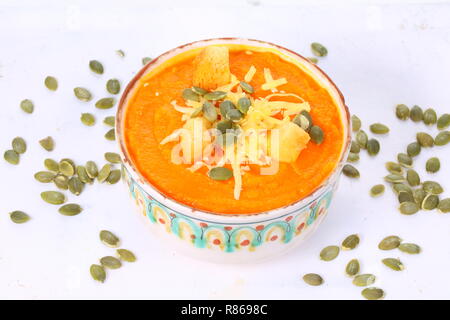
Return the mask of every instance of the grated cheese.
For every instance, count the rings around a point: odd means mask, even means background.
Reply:
[[[253,65],[252,65],[244,77],[244,81],[248,83],[252,80],[257,70],[256,69]]]

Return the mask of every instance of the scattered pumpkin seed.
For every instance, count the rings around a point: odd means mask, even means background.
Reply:
[[[89,176],[85,167],[80,165],[76,167],[78,177],[82,183],[87,183],[91,184],[93,181],[90,176]]]
[[[20,155],[16,152],[13,150],[6,150],[4,154],[4,158],[7,162],[11,164],[16,165],[19,163],[20,159]]]
[[[421,180],[419,175],[416,171],[412,169],[408,169],[407,172],[407,180],[410,186],[417,186],[419,185]]]
[[[82,113],[80,119],[83,124],[87,126],[93,126],[95,123],[95,118],[93,114],[89,113]]]
[[[66,216],[73,216],[77,215],[82,212],[82,208],[77,204],[72,203],[64,205],[58,209],[59,213]]]
[[[437,121],[437,115],[435,111],[433,109],[429,108],[425,110],[423,116],[423,122],[427,125],[431,125],[436,123]]]
[[[404,181],[405,179],[402,175],[394,174],[390,174],[386,176],[385,175],[384,179],[386,182],[393,183],[400,183]]]
[[[75,88],[74,89],[74,94],[80,101],[87,102],[91,100],[92,99],[92,95],[88,89],[81,87],[77,87]]]
[[[52,182],[56,175],[55,173],[46,171],[39,171],[41,172],[37,172],[34,176],[36,180],[42,183],[47,183]]]
[[[385,166],[388,171],[393,174],[400,174],[400,176],[403,172],[402,166],[399,164],[395,162],[393,162],[389,161],[391,162],[386,162]]]
[[[109,116],[104,118],[103,123],[109,126],[114,127],[115,127],[115,116]]]
[[[417,140],[422,147],[432,147],[434,144],[434,140],[432,136],[427,133],[421,132],[420,132],[416,134]]]
[[[410,157],[414,157],[420,154],[421,150],[421,145],[417,142],[411,142],[407,147],[407,153]]]
[[[403,191],[401,191],[398,195],[398,199],[399,203],[408,202],[414,202],[415,200],[412,193]]]
[[[423,112],[421,108],[418,106],[416,105],[412,107],[410,113],[410,119],[415,122],[418,122],[423,120]]]
[[[366,149],[367,144],[368,140],[368,137],[365,131],[361,130],[356,133],[356,138],[355,136],[356,141],[362,149]]]
[[[68,184],[69,178],[63,175],[56,175],[53,181],[55,185],[58,189],[64,190],[68,190]]]
[[[204,95],[207,93],[208,93],[208,91],[200,87],[194,86],[193,85],[192,90],[199,95],[203,96]]]
[[[361,149],[359,144],[357,142],[353,141],[352,140],[351,145],[350,152],[355,153],[360,153],[360,149]]]
[[[396,248],[400,245],[402,241],[398,236],[392,235],[385,238],[379,243],[378,248],[381,250],[392,250]]]
[[[437,127],[440,131],[441,130],[445,129],[450,126],[450,114],[448,114],[446,113],[439,117],[439,119],[437,121]]]
[[[313,42],[312,44],[311,42],[311,47],[312,53],[316,56],[321,57],[325,57],[328,53],[328,51],[326,47],[325,47],[321,44],[317,42]]]
[[[215,122],[217,119],[218,114],[217,113],[216,109],[212,103],[207,101],[202,106],[201,111],[203,112],[203,116],[210,122]]]
[[[228,119],[229,119],[233,121],[238,121],[242,119],[243,115],[240,111],[236,109],[231,109],[233,110],[229,110],[229,112],[227,114]]]
[[[400,164],[405,167],[412,167],[413,163],[413,162],[412,158],[408,155],[404,153],[400,153],[397,155],[397,159]]]
[[[26,143],[24,139],[20,137],[17,137],[12,140],[12,147],[15,152],[19,154],[22,154],[26,152],[27,147]]]
[[[97,109],[108,109],[112,108],[115,104],[115,99],[110,97],[111,98],[103,98],[97,101],[95,105]]]
[[[408,107],[404,104],[400,104],[396,106],[396,115],[398,119],[402,120],[406,120],[408,119],[410,115],[410,111]]]
[[[24,99],[26,100],[22,100],[20,104],[20,108],[25,112],[30,114],[33,113],[34,109],[34,105],[32,101],[28,99]]]
[[[412,194],[413,193],[412,189],[408,185],[401,183],[394,183],[392,186],[392,187],[396,194],[399,194],[401,192],[407,192]]]
[[[292,121],[294,123],[307,132],[309,132],[312,126],[310,122],[307,117],[300,113],[296,115]]]
[[[199,102],[200,100],[200,96],[196,93],[190,88],[187,88],[182,91],[182,95],[183,99],[193,101]]]
[[[350,152],[347,159],[348,162],[355,162],[359,161],[360,157],[359,154]]]
[[[383,298],[385,294],[383,290],[378,288],[372,287],[370,288],[365,288],[361,293],[364,298],[368,300],[379,300]]]
[[[190,117],[193,118],[197,117],[201,115],[203,111],[203,108],[201,107],[196,108],[191,114]]]
[[[360,118],[355,115],[352,115],[351,120],[352,126],[352,130],[353,132],[357,132],[361,129],[362,123],[360,119]]]
[[[404,270],[404,266],[400,260],[399,259],[391,258],[386,258],[382,260],[383,264],[395,271],[400,271]]]
[[[92,179],[93,179],[98,176],[98,168],[95,162],[93,161],[88,161],[85,166],[86,172],[88,176]]]
[[[116,50],[116,54],[120,57],[122,58],[125,57],[125,54],[123,50]]]
[[[107,91],[112,94],[117,94],[119,93],[121,88],[119,80],[115,79],[111,79],[107,81],[106,86]]]
[[[359,178],[360,176],[360,174],[358,170],[353,166],[349,164],[347,164],[343,166],[343,170],[342,171],[345,176],[352,178]]]
[[[106,180],[106,182],[110,184],[114,184],[116,183],[120,180],[121,176],[121,171],[117,169],[116,170],[112,170]]]
[[[106,134],[104,136],[107,140],[111,141],[115,141],[116,137],[115,136],[115,130],[114,128],[109,130],[108,130]]]
[[[383,194],[385,190],[385,186],[383,184],[379,184],[374,186],[370,189],[370,194],[372,197],[376,197],[381,195]]]
[[[401,251],[410,254],[418,254],[422,251],[421,250],[420,246],[417,245],[412,243],[403,243],[397,248]]]
[[[136,260],[136,258],[134,254],[130,251],[126,249],[117,249],[116,251],[118,256],[120,260],[128,262],[135,262]]]
[[[304,282],[312,286],[319,286],[323,284],[323,279],[320,275],[313,273],[308,273],[310,274],[305,274],[303,277]]]
[[[431,157],[433,158],[428,159],[426,163],[426,171],[430,173],[435,173],[439,171],[440,167],[440,162],[439,158],[435,157]]]
[[[41,198],[46,202],[50,204],[54,204],[57,205],[62,204],[65,202],[66,198],[64,194],[60,192],[56,191],[46,191],[41,193]]]
[[[439,212],[444,213],[449,213],[450,211],[450,198],[447,198],[440,201],[438,207]]]
[[[359,244],[360,240],[359,236],[356,234],[352,234],[345,238],[342,243],[341,246],[343,250],[352,250],[356,248]]]
[[[427,181],[423,182],[423,189],[428,193],[435,194],[433,195],[438,195],[442,193],[444,191],[442,187],[439,183],[432,181]]]
[[[436,137],[435,138],[435,145],[439,146],[443,146],[449,143],[450,141],[450,131],[445,131],[438,133]]]
[[[207,100],[214,100],[212,101],[224,99],[226,97],[227,93],[222,91],[213,91],[215,92],[210,92],[204,95],[204,98]]]
[[[91,60],[89,63],[89,66],[92,72],[99,74],[103,74],[104,70],[103,66],[99,61],[95,60]]]
[[[49,136],[45,138],[40,140],[39,142],[40,144],[45,150],[50,152],[51,151],[54,149],[54,141],[52,137]]]
[[[152,58],[148,57],[144,57],[143,59],[142,57],[142,64],[145,65],[151,61],[152,61]]]
[[[103,182],[107,179],[110,174],[111,170],[111,165],[109,164],[105,164],[101,169],[98,174],[97,178],[98,182],[102,183]]]
[[[112,256],[105,256],[100,259],[100,262],[102,266],[110,269],[117,269],[121,267],[122,265],[119,259],[116,258]]]
[[[319,60],[317,58],[313,57],[308,57],[307,59],[311,62],[315,64],[317,64]]]
[[[59,172],[64,175],[68,177],[70,177],[74,175],[75,173],[75,169],[72,164],[68,161],[64,160],[59,163]]]
[[[93,279],[95,280],[103,283],[105,281],[106,277],[106,273],[103,267],[99,265],[95,264],[92,264],[90,268],[90,273]]]
[[[101,230],[103,231],[100,231],[99,235],[101,242],[105,244],[107,246],[113,248],[117,248],[120,244],[120,239],[115,235],[111,232],[106,230]]]
[[[410,215],[414,214],[418,212],[420,208],[418,204],[414,202],[404,202],[400,204],[399,209],[400,212],[405,215]]]
[[[247,113],[251,105],[251,101],[247,97],[243,97],[238,100],[237,105],[238,110],[244,114],[248,114]],[[308,123],[309,125],[309,122]]]
[[[10,217],[11,221],[17,224],[21,224],[26,222],[30,220],[30,216],[24,212],[20,211],[14,211],[10,213]]]
[[[240,81],[240,86],[243,90],[244,91],[249,94],[253,94],[254,92],[254,88],[248,83],[244,81]]]
[[[216,129],[220,131],[222,133],[226,133],[226,131],[232,129],[233,125],[232,121],[228,120],[222,120],[216,123]]]
[[[361,275],[356,275],[353,280],[353,284],[357,286],[363,287],[368,286],[374,283],[376,279],[376,277],[372,274],[359,274]]]
[[[106,152],[104,155],[105,159],[109,162],[116,164],[121,163],[121,159],[119,154],[112,152]]]
[[[346,266],[346,267],[345,271],[347,275],[352,277],[358,274],[360,270],[360,264],[358,260],[356,259],[352,259]]]
[[[44,83],[47,88],[48,89],[52,91],[56,91],[58,87],[58,83],[56,78],[51,76],[47,76],[44,81]]]
[[[386,134],[390,132],[389,127],[381,123],[375,123],[371,125],[370,124],[370,129],[372,133],[377,134]]]
[[[320,255],[321,260],[326,261],[331,261],[333,260],[339,255],[340,249],[338,246],[328,246],[321,250]]]
[[[208,175],[211,179],[219,181],[224,181],[229,179],[233,177],[233,173],[230,169],[223,167],[216,167],[209,170]]]
[[[229,119],[228,113],[232,110],[236,109],[236,106],[229,100],[225,100],[220,103],[219,108],[220,114],[221,114],[223,118]]]
[[[68,188],[71,193],[78,196],[82,192],[84,188],[84,184],[80,179],[79,177],[75,176],[74,176],[70,178],[68,182]]]
[[[415,201],[420,207],[427,194],[424,190],[419,188],[420,189],[415,189],[413,192],[414,201]]]
[[[421,206],[423,210],[432,210],[438,207],[439,203],[439,197],[436,195],[432,194],[428,194],[424,199]]]
[[[313,125],[310,130],[310,134],[311,140],[315,143],[320,145],[323,142],[324,138],[324,133],[322,129],[319,126]]]
[[[378,154],[380,150],[380,143],[375,139],[371,139],[369,140],[368,140],[366,148],[367,148],[367,151],[370,156],[374,156]]]

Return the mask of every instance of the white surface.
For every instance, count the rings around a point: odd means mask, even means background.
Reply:
[[[353,4],[334,6],[298,4],[294,1],[218,1],[215,9],[210,2],[178,1],[165,5],[148,1],[66,1],[4,1],[0,2],[0,92],[3,100],[0,109],[0,151],[7,150],[14,136],[23,136],[29,145],[18,167],[0,161],[0,298],[177,298],[360,299],[360,292],[343,273],[345,265],[352,257],[362,259],[362,271],[378,275],[375,285],[386,290],[388,299],[450,299],[448,273],[450,266],[450,216],[423,211],[413,216],[401,216],[396,209],[396,199],[388,189],[382,199],[371,199],[367,191],[385,175],[384,162],[392,159],[412,141],[418,130],[437,132],[419,124],[397,121],[392,108],[398,103],[435,108],[439,114],[449,110],[450,84],[450,4],[423,5],[417,4],[374,5]],[[77,217],[65,217],[57,214],[57,208],[43,203],[38,193],[52,187],[34,181],[32,175],[43,168],[43,159],[69,157],[81,164],[91,159],[103,164],[103,152],[115,150],[115,144],[102,138],[108,128],[101,123],[105,116],[114,114],[114,110],[96,110],[91,103],[79,103],[72,94],[72,88],[81,85],[91,89],[96,99],[107,95],[104,87],[107,79],[115,77],[126,83],[141,66],[141,57],[155,56],[182,43],[219,36],[238,36],[268,40],[310,56],[309,43],[320,41],[328,47],[330,55],[318,63],[334,80],[344,94],[351,111],[361,117],[367,132],[369,123],[380,121],[392,127],[388,137],[379,137],[383,151],[373,160],[364,153],[358,167],[363,175],[359,181],[351,181],[344,176],[328,217],[318,231],[305,245],[278,260],[256,265],[215,265],[194,260],[176,253],[152,236],[136,212],[122,184],[88,186],[79,198],[69,194],[69,201],[79,202],[86,209]],[[124,247],[132,250],[138,255],[138,262],[108,273],[108,280],[103,284],[95,283],[89,276],[89,266],[102,256],[114,253],[98,241],[98,231],[109,228],[122,238]],[[350,233],[360,233],[362,240],[360,247],[352,252],[344,252],[333,262],[320,262],[318,252],[326,245],[337,244]],[[378,241],[389,234],[397,234],[406,240],[420,244],[424,251],[419,256],[408,256],[397,251],[382,252],[377,249]],[[443,160],[441,171],[431,178],[441,182],[450,191],[449,146],[423,151],[416,162],[418,171],[426,177],[423,167],[426,160],[434,153]],[[381,264],[381,258],[399,256],[406,266],[406,271],[395,273]],[[321,287],[308,287],[300,279],[307,272],[321,273],[327,282]],[[34,218],[25,225],[14,225],[6,214],[13,210],[23,210]],[[103,76],[92,75],[87,66],[90,59],[102,60],[106,70]],[[98,122],[93,128],[84,127],[79,120],[80,112],[94,112]],[[49,135],[55,137],[56,149],[50,153],[43,150],[36,141]],[[46,75],[57,76],[60,86],[57,92],[49,92],[42,83]],[[35,102],[35,111],[31,116],[20,111],[19,102],[26,97]],[[124,49],[126,56],[123,60],[115,54],[116,49]]]

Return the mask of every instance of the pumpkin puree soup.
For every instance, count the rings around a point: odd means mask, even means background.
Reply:
[[[173,57],[142,77],[128,100],[124,120],[124,137],[127,150],[138,171],[160,192],[179,202],[198,209],[218,213],[238,214],[263,212],[289,205],[311,194],[334,170],[341,156],[344,142],[344,127],[338,107],[326,89],[299,67],[273,52],[254,47],[237,47],[223,45],[207,47]]]

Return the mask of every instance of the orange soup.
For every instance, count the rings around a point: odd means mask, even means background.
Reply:
[[[334,170],[341,156],[344,142],[344,129],[342,117],[338,106],[329,93],[313,77],[296,65],[273,52],[246,48],[220,46],[227,51],[199,51],[170,59],[138,81],[128,102],[124,120],[124,138],[128,153],[137,169],[147,181],[162,193],[176,201],[197,209],[218,213],[238,214],[264,212],[291,204],[311,194]],[[249,154],[240,153],[239,160],[225,161],[213,164],[189,157],[192,163],[182,163],[173,160],[175,147],[183,138],[180,128],[187,128],[194,118],[203,130],[226,124],[233,128],[233,143],[237,145],[244,128],[280,129],[278,134],[280,150],[277,157],[257,152],[256,163],[251,163]],[[261,174],[261,169],[271,165],[277,160],[276,172],[270,174]],[[213,142],[218,139],[208,135],[207,140]],[[265,146],[274,149],[275,143],[269,143]],[[206,147],[201,144],[200,148],[204,155]],[[214,96],[218,91],[227,95]],[[275,133],[268,133],[267,137],[274,137]],[[216,155],[221,153],[215,149]]]

